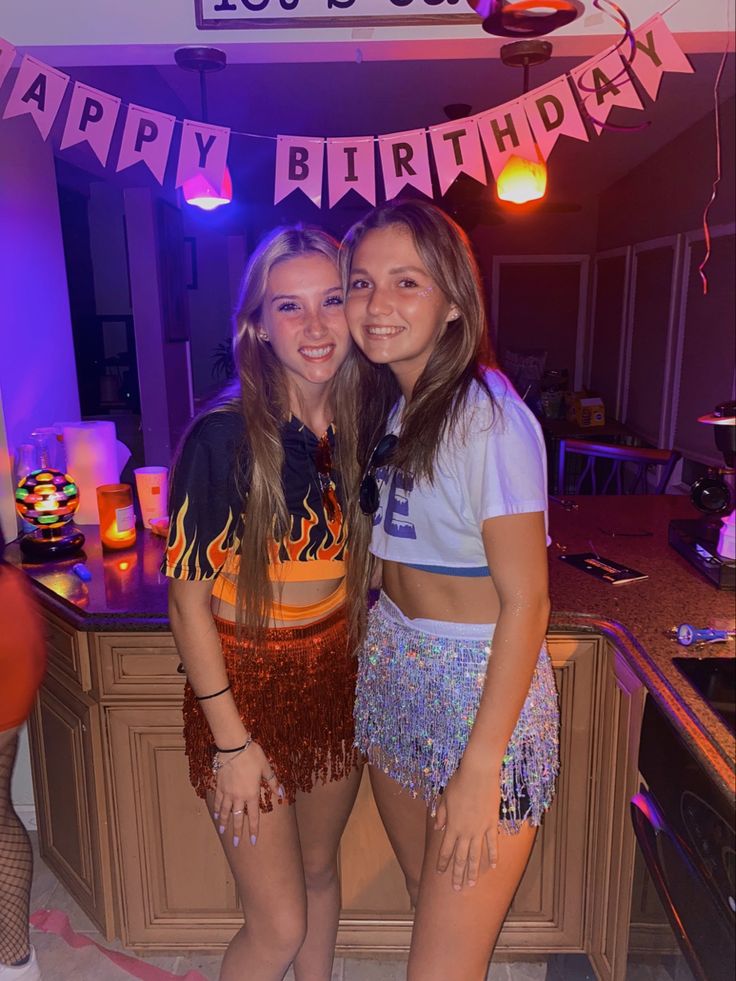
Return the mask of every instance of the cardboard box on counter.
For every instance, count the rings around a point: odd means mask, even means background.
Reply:
[[[567,420],[576,424],[583,428],[601,426],[605,424],[605,407],[601,398],[585,392],[575,392],[566,394]]]

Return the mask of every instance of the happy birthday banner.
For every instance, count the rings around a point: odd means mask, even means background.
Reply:
[[[512,154],[537,162],[539,152],[546,161],[561,135],[588,142],[590,124],[596,133],[612,126],[606,122],[614,105],[643,110],[633,76],[652,100],[656,100],[664,72],[693,73],[693,68],[659,13],[634,30],[633,56],[624,60],[617,44],[568,73],[513,101],[460,120],[400,133],[348,138],[323,138],[277,135],[274,204],[298,189],[321,208],[325,165],[327,172],[328,207],[333,207],[352,189],[373,206],[377,199],[376,144],[386,198],[392,198],[408,185],[432,198],[435,177],[441,196],[461,173],[487,184],[486,159],[495,180]],[[264,135],[243,133],[131,104],[125,107],[121,142],[115,166],[117,172],[142,162],[162,186],[178,123],[180,128],[175,184],[178,188],[191,178],[203,176],[218,191],[222,189],[231,135],[252,138],[275,139]],[[30,114],[44,140],[48,138],[63,103],[70,77],[25,53],[4,107],[3,118]],[[121,106],[121,99],[74,81],[65,121],[60,149],[87,142],[102,165],[106,167]],[[11,69],[17,49],[0,37],[0,87]]]

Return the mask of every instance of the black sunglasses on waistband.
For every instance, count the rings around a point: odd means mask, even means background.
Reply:
[[[388,433],[381,438],[372,453],[366,470],[360,485],[359,494],[359,503],[362,513],[368,516],[374,515],[380,506],[380,494],[378,484],[375,475],[375,471],[389,462],[398,442],[398,436],[393,433]]]

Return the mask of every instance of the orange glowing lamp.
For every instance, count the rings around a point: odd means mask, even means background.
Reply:
[[[538,161],[533,161],[514,155],[510,156],[498,178],[496,188],[497,195],[500,200],[516,204],[521,204],[541,199],[545,196],[547,185],[547,168],[544,159],[538,153]]]

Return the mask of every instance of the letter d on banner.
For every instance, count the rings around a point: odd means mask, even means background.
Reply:
[[[274,204],[278,203],[294,190],[300,189],[317,207],[321,207],[322,182],[324,162],[324,140],[320,139],[278,135],[277,139]]]

